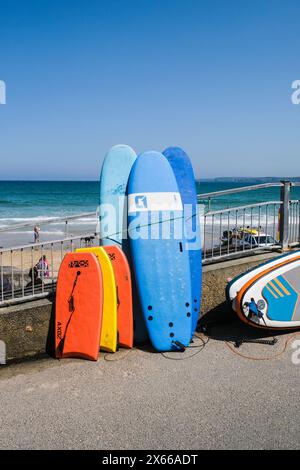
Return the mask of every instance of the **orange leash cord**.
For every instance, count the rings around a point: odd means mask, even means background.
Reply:
[[[236,349],[230,342],[226,341],[225,344],[230,351],[239,356],[245,359],[257,361],[261,361],[272,360],[281,356],[286,352],[289,343],[296,337],[300,335],[300,332],[298,332],[293,334],[288,338],[287,339],[284,344],[283,350],[277,353],[272,356],[260,357],[256,357],[245,355],[236,351]]]

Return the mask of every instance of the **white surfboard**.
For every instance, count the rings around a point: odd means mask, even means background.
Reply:
[[[298,251],[298,259],[289,260],[281,258],[281,263],[273,269],[267,268],[262,275],[251,280],[240,290],[236,298],[235,309],[240,318],[248,323],[258,326],[283,329],[300,327],[300,254]]]
[[[243,274],[238,276],[229,282],[226,288],[226,297],[228,302],[233,302],[237,294],[244,285],[252,278],[261,273],[267,269],[272,267],[276,267],[277,264],[283,261],[287,261],[292,260],[300,255],[300,250],[277,257],[266,262],[250,270]]]

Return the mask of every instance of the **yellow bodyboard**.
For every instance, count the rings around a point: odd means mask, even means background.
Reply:
[[[103,282],[103,306],[102,325],[100,341],[100,348],[109,352],[116,352],[117,346],[117,293],[113,268],[108,255],[102,247],[92,247],[88,248],[82,248],[74,250],[77,252],[91,252],[95,254],[100,264],[102,272]]]

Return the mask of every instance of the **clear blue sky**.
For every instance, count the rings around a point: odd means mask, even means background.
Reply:
[[[300,0],[270,1],[179,0],[0,0],[0,80],[5,80],[7,87],[7,105],[0,105],[0,143],[1,179],[97,179],[104,154],[112,144],[127,143],[140,152],[151,149],[161,150],[170,145],[181,145],[191,156],[198,177],[229,176],[279,176],[300,175],[300,107],[291,104],[291,83],[300,78],[299,53],[300,21]]]

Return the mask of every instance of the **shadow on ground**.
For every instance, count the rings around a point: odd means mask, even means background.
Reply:
[[[198,323],[197,331],[205,334],[208,338],[220,341],[241,342],[244,340],[256,341],[254,340],[272,340],[276,335],[276,337],[290,333],[288,330],[276,330],[262,329],[249,326],[241,321],[233,310],[229,308],[224,301],[201,318]]]

